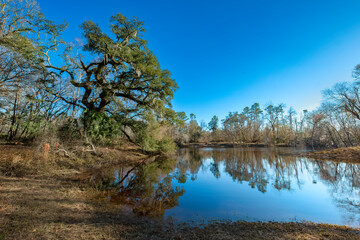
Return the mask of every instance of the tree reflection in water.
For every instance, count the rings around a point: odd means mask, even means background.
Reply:
[[[340,207],[345,210],[343,217],[347,219],[347,223],[360,222],[360,168],[359,164],[352,164],[342,163],[327,161],[315,161],[317,168],[317,173],[324,181],[329,187],[331,196],[338,207]]]
[[[119,166],[115,168],[104,170],[99,174],[95,178],[96,187],[104,193],[110,200],[112,202],[125,205],[131,207],[133,212],[139,215],[146,215],[154,217],[162,217],[167,209],[177,206],[179,197],[184,194],[184,188],[177,186],[172,186],[172,180],[174,176],[171,172],[175,165],[176,161],[173,159],[160,159],[148,164],[143,164],[136,167],[123,167]]]
[[[295,149],[275,149],[235,148],[231,149],[184,149],[180,150],[176,159],[164,159],[136,167],[118,167],[102,171],[96,178],[97,188],[105,192],[112,202],[131,206],[134,212],[141,215],[163,216],[166,210],[179,205],[179,199],[185,192],[184,186],[189,181],[196,181],[200,170],[211,173],[215,178],[220,179],[225,175],[229,175],[234,182],[245,183],[265,194],[271,188],[281,191],[300,191],[304,182],[303,177],[305,173],[311,176],[315,185],[319,181],[326,185],[335,204],[345,210],[344,217],[349,221],[360,221],[359,198],[360,190],[360,172],[359,165],[355,164],[338,163],[330,161],[318,161],[295,157],[289,153],[293,153]]]
[[[177,167],[183,174],[187,172],[191,173],[191,176],[196,175],[201,168],[204,168],[204,160],[211,159],[214,161],[208,166],[210,172],[218,179],[221,175],[219,166],[222,162],[225,166],[225,172],[229,174],[234,181],[238,181],[240,183],[247,182],[252,188],[256,188],[261,192],[265,193],[270,182],[272,182],[274,187],[279,190],[286,189],[291,191],[291,179],[295,177],[296,182],[293,184],[302,185],[298,177],[298,170],[307,167],[307,161],[303,161],[291,156],[282,156],[277,149],[270,149],[259,151],[259,150],[243,148],[224,149],[211,150],[207,151],[196,149],[184,149],[181,151]]]

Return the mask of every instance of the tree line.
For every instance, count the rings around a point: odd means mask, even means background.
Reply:
[[[209,123],[202,122],[198,123],[194,114],[190,114],[190,120],[185,127],[181,129],[178,139],[181,144],[191,142],[195,143],[202,142],[229,142],[235,144],[249,144],[282,145],[290,146],[305,145],[313,148],[318,147],[330,148],[356,146],[360,144],[360,96],[359,92],[360,82],[360,64],[353,69],[353,82],[345,82],[339,83],[329,89],[323,91],[323,100],[320,107],[312,111],[303,110],[302,112],[298,113],[291,107],[287,109],[285,104],[282,103],[277,105],[267,104],[261,108],[260,103],[255,103],[249,107],[245,107],[241,112],[231,112],[221,121],[215,114]]]

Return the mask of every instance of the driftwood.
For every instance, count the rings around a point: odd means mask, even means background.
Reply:
[[[55,152],[58,153],[62,153],[60,152],[64,153],[65,156],[69,158],[71,158],[70,154],[64,149],[59,149]]]

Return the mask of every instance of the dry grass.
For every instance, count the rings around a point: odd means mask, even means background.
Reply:
[[[321,159],[337,161],[342,162],[356,163],[360,163],[360,146],[357,146],[353,147],[348,147],[333,149],[321,151],[312,152],[304,154],[308,157],[314,158],[317,159]]]
[[[169,221],[159,221],[127,215],[116,205],[111,205],[107,201],[96,199],[97,193],[84,182],[71,180],[74,176],[80,173],[79,169],[63,167],[53,162],[45,164],[34,155],[34,151],[30,148],[16,146],[0,148],[0,165],[4,167],[4,162],[9,161],[15,166],[16,173],[25,166],[30,168],[24,172],[22,177],[0,175],[0,239],[119,239],[360,239],[359,230],[341,226],[307,223],[295,223],[227,222],[215,222],[207,225],[195,227],[187,225],[177,225]],[[109,164],[113,161],[137,161],[145,156],[135,149],[125,150],[112,150],[102,149],[106,153],[113,154],[114,159],[101,160],[93,159],[80,166],[96,166],[104,164]],[[38,167],[42,168],[37,171],[33,171]],[[119,153],[125,155],[115,157]]]
[[[78,152],[69,156],[62,154],[64,152],[55,152],[51,147],[47,160],[44,159],[42,149],[19,145],[0,145],[0,174],[7,176],[12,176],[21,177],[31,175],[51,175],[71,171],[82,172],[91,169],[97,169],[106,166],[116,164],[134,163],[140,161],[148,156],[142,153],[139,149],[134,146],[127,146],[120,148],[97,148],[96,153],[83,151]]]
[[[37,156],[32,148],[23,146],[0,145],[0,173],[6,176],[14,176],[21,177],[25,175],[33,174],[42,168],[39,160],[39,156]]]

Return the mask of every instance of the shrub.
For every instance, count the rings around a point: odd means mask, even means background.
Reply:
[[[122,123],[113,117],[109,116],[105,113],[101,113],[93,111],[85,111],[82,117],[82,121],[84,124],[84,126],[87,136],[91,142],[97,145],[107,146],[116,144],[120,143],[118,141],[123,135],[121,129]]]
[[[176,145],[174,141],[170,136],[171,126],[164,125],[158,122],[154,121],[150,121],[146,123],[144,122],[138,122],[134,129],[136,138],[136,142],[141,146],[143,150],[147,151],[151,151],[170,152],[176,150]]]

